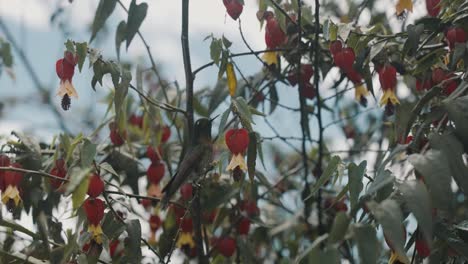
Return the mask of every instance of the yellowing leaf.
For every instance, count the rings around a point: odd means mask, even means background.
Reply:
[[[278,64],[277,52],[273,52],[269,51],[271,52],[266,52],[262,57],[263,61],[267,64],[270,65],[274,64]]]
[[[228,63],[226,66],[226,73],[229,91],[230,96],[233,97],[235,94],[237,87],[237,80],[233,66],[233,64],[232,63]]]
[[[413,5],[412,0],[398,0],[398,2],[396,6],[396,11],[397,15],[399,15],[403,13],[405,9],[411,12],[413,11]]]

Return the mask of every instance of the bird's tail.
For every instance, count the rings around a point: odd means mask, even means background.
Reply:
[[[166,210],[169,204],[170,197],[169,197],[168,193],[164,193],[163,197],[162,198],[160,203],[160,207],[162,210]]]

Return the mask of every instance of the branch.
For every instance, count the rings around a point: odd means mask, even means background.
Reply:
[[[314,84],[318,103],[317,107],[318,111],[317,115],[319,127],[319,144],[317,168],[318,172],[322,174],[323,159],[324,149],[323,131],[324,131],[321,112],[322,108],[322,103],[320,98],[319,83],[319,52],[318,54],[319,38],[320,24],[319,15],[320,5],[319,0],[315,0],[315,34],[314,45],[315,49],[314,56]],[[318,223],[319,235],[322,235],[324,233],[322,219],[322,208],[321,204],[322,200],[321,189],[319,189],[318,194],[317,200],[318,216]]]
[[[0,171],[13,171],[27,173],[34,174],[42,176],[56,180],[62,181],[64,182],[68,182],[69,180],[65,178],[61,178],[45,172],[41,171],[37,171],[19,168],[11,167],[0,167]]]
[[[193,90],[194,75],[192,71],[190,53],[188,32],[189,22],[189,0],[182,0],[182,31],[181,38],[186,84],[186,106],[187,128],[187,141],[185,145],[186,149],[194,144],[194,114],[193,103],[194,99]],[[202,235],[201,212],[200,189],[195,183],[194,186],[194,200],[192,204],[192,209],[195,238],[196,247],[199,263],[204,264],[209,262],[205,254]]]

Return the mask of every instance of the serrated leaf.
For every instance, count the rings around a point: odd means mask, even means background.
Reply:
[[[270,112],[268,113],[272,114],[275,110],[277,107],[279,100],[279,98],[276,86],[273,82],[269,87],[270,103]]]
[[[335,217],[329,236],[328,240],[328,244],[333,245],[331,244],[339,243],[343,240],[346,234],[349,225],[351,220],[347,215],[345,212],[339,212]]]
[[[127,25],[125,21],[121,21],[118,26],[116,32],[115,38],[115,42],[116,48],[117,58],[120,59],[120,47],[122,42],[126,39]]]
[[[424,154],[425,155],[415,154],[409,156],[408,160],[423,177],[431,195],[432,201],[434,207],[446,210],[450,210],[453,197],[450,183],[451,181],[449,163],[446,156],[440,151],[431,149]]]
[[[432,210],[430,197],[428,191],[426,187],[421,181],[417,180],[418,181],[407,181],[398,187],[402,194],[407,206],[415,217],[418,223],[419,228],[421,229],[426,240],[428,242],[432,241]]]
[[[142,257],[142,253],[140,244],[141,234],[141,228],[139,220],[132,220],[127,223],[127,232],[128,236],[125,240],[125,255],[127,255],[132,262],[130,263],[141,263]]]
[[[125,231],[127,229],[126,228],[125,224],[120,221],[114,216],[112,212],[108,212],[105,216],[102,223],[102,229],[104,234],[111,240],[119,237],[121,233]]]
[[[215,64],[219,66],[220,58],[222,50],[222,44],[221,40],[214,38],[213,38],[211,43],[210,46],[210,57],[214,62]]]
[[[114,11],[117,1],[115,0],[100,0],[100,1],[95,14],[92,26],[92,32],[91,37],[89,42],[92,42],[95,37],[97,33],[104,25],[106,21],[112,13]]]
[[[74,54],[75,52],[75,46],[73,41],[69,39],[64,43],[65,46],[67,51],[69,51]]]
[[[357,209],[356,208],[358,204],[359,196],[363,188],[363,185],[362,180],[366,169],[367,163],[366,161],[362,161],[357,167],[357,165],[353,163],[349,164],[348,168],[349,188],[349,193],[350,198],[349,198],[352,212],[353,211]]]
[[[228,86],[230,96],[232,97],[236,94],[237,86],[237,79],[235,74],[234,67],[232,63],[227,63],[226,68],[226,75]]]
[[[225,126],[227,122],[227,120],[231,111],[231,109],[229,108],[227,109],[223,112],[223,113],[221,117],[219,126],[218,131],[218,133],[222,133],[224,130]]]
[[[375,227],[368,225],[355,225],[353,228],[355,240],[356,240],[359,254],[360,262],[362,264],[373,264],[378,263],[377,261],[379,254],[379,249],[378,245],[380,244],[377,238],[376,233]]]
[[[367,203],[367,206],[370,210],[379,223],[381,224],[385,234],[386,238],[391,242],[396,253],[404,259],[408,263],[410,262],[406,255],[404,248],[405,242],[405,236],[402,231],[403,216],[399,206],[397,202],[390,199],[388,199],[383,201],[379,204],[373,201]]]
[[[318,189],[324,185],[333,175],[337,170],[338,166],[341,161],[340,157],[338,156],[333,156],[330,160],[327,167],[320,177],[312,188],[309,196],[304,199],[304,201],[307,200],[313,196]]]
[[[224,73],[226,70],[226,69],[228,62],[229,55],[227,51],[222,51],[221,64],[219,65],[218,76],[218,80],[221,79],[224,74]]]
[[[68,195],[74,192],[82,182],[87,177],[91,170],[92,169],[88,168],[83,169],[75,167],[71,170],[70,175],[70,180],[67,186],[66,190],[65,195]]]
[[[238,114],[241,119],[242,124],[250,131],[252,131],[250,123],[255,124],[252,119],[252,116],[249,108],[247,103],[243,97],[238,97],[233,100],[233,103]]]
[[[254,132],[250,132],[249,135],[249,142],[247,156],[247,160],[248,174],[251,181],[253,181],[255,176],[256,161],[257,155],[257,140],[256,133]]]
[[[88,47],[86,42],[81,42],[83,43],[76,43],[76,53],[78,57],[78,67],[80,72],[81,72],[87,55]]]
[[[113,168],[109,163],[105,162],[100,164],[99,165],[100,169],[102,169],[118,177],[119,177],[119,175]]]
[[[127,24],[126,29],[126,46],[128,50],[128,48],[131,42],[138,31],[142,23],[145,18],[147,13],[148,5],[147,3],[142,3],[138,5],[136,4],[136,0],[132,0],[128,12]]]
[[[11,53],[11,47],[10,43],[4,42],[1,44],[0,54],[1,59],[2,57],[3,63],[6,67],[12,67],[13,63],[13,57]]]
[[[424,30],[424,25],[422,24],[418,24],[420,25],[408,25],[407,29],[408,35],[408,37],[404,45],[403,49],[403,53],[404,55],[409,54],[407,55],[413,56],[417,49],[420,41],[420,37]]]
[[[84,139],[82,145],[80,156],[81,167],[85,168],[91,165],[93,161],[96,154],[97,149],[97,145],[91,142],[87,139]]]
[[[89,183],[89,177],[87,177],[87,173],[86,175],[81,181],[77,187],[73,192],[72,195],[72,200],[73,210],[75,210],[79,208],[83,203],[85,199],[87,191],[88,191]]]
[[[229,41],[223,34],[222,38],[222,42],[225,48],[227,48],[231,47],[232,43],[233,42]]]

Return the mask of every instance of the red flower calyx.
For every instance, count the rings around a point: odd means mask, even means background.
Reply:
[[[165,172],[165,169],[164,164],[159,161],[151,163],[147,170],[147,177],[149,182],[153,184],[159,184],[159,183],[164,176]]]
[[[230,163],[227,168],[227,170],[231,171],[238,167],[244,171],[247,171],[247,166],[244,160],[243,154],[244,154],[248,147],[250,139],[248,130],[243,128],[239,129],[230,129],[225,133],[225,137],[226,145],[233,155]]]
[[[223,3],[226,8],[226,10],[229,15],[233,20],[237,20],[241,14],[243,10],[243,4],[238,0],[223,0]]]
[[[104,183],[98,174],[95,173],[90,176],[89,181],[88,189],[87,193],[90,197],[95,198],[99,196],[104,190]]]

